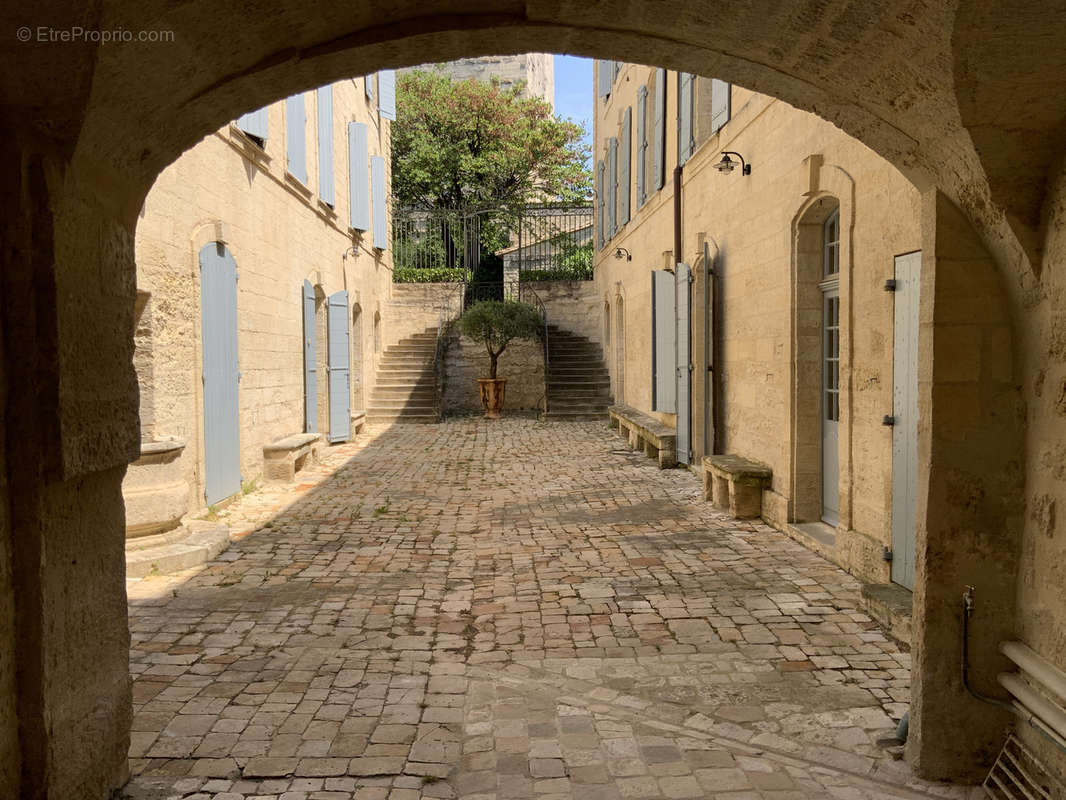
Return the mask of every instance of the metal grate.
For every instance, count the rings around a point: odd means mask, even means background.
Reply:
[[[1063,787],[1053,778],[1045,767],[1012,734],[1008,737],[998,758],[982,785],[987,795],[994,800],[1059,800],[1066,797]]]

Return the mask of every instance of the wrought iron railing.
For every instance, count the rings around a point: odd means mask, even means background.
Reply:
[[[490,263],[495,270],[502,268],[505,279],[566,277],[571,278],[591,278],[593,230],[593,210],[591,204],[533,204],[516,208],[502,207],[474,209],[416,209],[397,207],[393,209],[393,255],[395,280],[402,281],[424,280],[430,276],[414,273],[429,271],[433,273],[432,281],[469,280],[484,282],[484,270]]]

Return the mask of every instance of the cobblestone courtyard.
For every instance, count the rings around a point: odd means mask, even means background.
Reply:
[[[764,524],[731,521],[700,499],[698,479],[682,470],[660,471],[600,423],[549,423],[507,418],[377,428],[327,452],[324,463],[301,473],[301,485],[257,490],[221,513],[236,540],[215,562],[181,575],[129,583],[134,709],[129,798],[324,800],[701,798],[764,800],[983,796],[972,790],[919,782],[876,741],[891,734],[907,703],[909,658],[859,609],[856,580]]]

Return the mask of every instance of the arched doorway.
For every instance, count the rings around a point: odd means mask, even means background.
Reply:
[[[20,434],[5,441],[4,465],[18,464],[5,491],[14,540],[19,540],[18,597],[31,608],[20,619],[75,620],[87,596],[112,613],[122,602],[120,473],[137,443],[137,400],[132,364],[132,230],[136,207],[163,166],[228,119],[299,89],[379,68],[495,52],[561,49],[600,57],[638,51],[646,61],[724,78],[819,112],[904,169],[926,188],[933,240],[939,219],[947,220],[933,260],[972,256],[994,265],[984,280],[1003,279],[1007,331],[1021,293],[1033,288],[1033,272],[1040,272],[1040,213],[1062,195],[1044,180],[1061,149],[1053,147],[1066,93],[1047,90],[1062,81],[1060,71],[1042,71],[1059,46],[1044,24],[1027,36],[1028,15],[989,14],[989,3],[908,5],[829,3],[820,14],[841,24],[813,28],[802,14],[768,14],[746,2],[666,2],[651,15],[643,2],[605,8],[591,16],[586,3],[565,2],[548,10],[484,3],[475,14],[444,0],[385,8],[367,3],[320,9],[312,19],[292,0],[247,21],[237,8],[174,7],[163,14],[153,4],[109,3],[126,28],[169,28],[183,45],[177,50],[150,43],[118,48],[68,47],[59,59],[48,46],[23,48],[5,90],[6,106],[26,110],[10,122],[12,189],[3,201],[13,264],[5,278],[5,385],[20,387],[4,398],[8,428]],[[98,629],[69,648],[51,648],[56,631],[7,620],[18,631],[20,674],[41,674],[22,736],[22,753],[58,753],[50,763],[24,765],[27,785],[69,795],[75,786],[103,795],[122,774],[129,689],[114,673],[124,667],[125,618],[99,613]],[[969,435],[970,450],[944,461],[945,438],[923,434],[941,500],[951,484],[972,486],[974,498],[1025,481],[1026,461],[998,471],[974,458],[1000,442],[985,424],[966,427],[939,410],[935,421]],[[1030,126],[988,125],[986,111],[1003,103],[1046,112]],[[1030,338],[1039,342],[1058,301],[1040,300]],[[1000,78],[1018,58],[1043,80],[1032,85]],[[51,551],[76,550],[94,571],[42,556],[46,537]],[[1009,428],[990,411],[998,397],[979,392],[979,421]],[[95,508],[92,532],[70,524],[78,509]],[[933,527],[946,532],[962,511],[945,508]],[[1013,514],[997,507],[979,521],[981,529]],[[940,377],[929,365],[922,381],[930,393]],[[986,372],[968,382],[980,390],[991,379]],[[924,741],[949,739],[924,728]],[[86,696],[89,707],[69,702],[69,695]]]

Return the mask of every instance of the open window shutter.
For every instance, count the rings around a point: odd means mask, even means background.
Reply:
[[[690,326],[691,308],[691,286],[690,282],[691,270],[687,264],[677,263],[675,270],[676,296],[676,393],[676,453],[678,461],[685,464],[690,464],[691,436],[691,330]]]
[[[379,112],[381,116],[392,121],[396,119],[395,84],[395,70],[383,70],[378,73],[379,77],[379,83],[378,87],[379,95]]]
[[[647,139],[647,86],[641,86],[638,91],[637,108],[637,130],[636,137],[637,147],[636,170],[636,195],[638,208],[644,204],[646,197],[645,174],[646,165],[645,158],[648,144]]]
[[[304,96],[301,92],[286,99],[286,133],[287,171],[304,184],[308,183],[306,153],[306,118]]]
[[[268,106],[254,111],[250,112],[241,116],[236,122],[237,127],[248,135],[256,137],[266,142],[268,135],[269,123]]]
[[[347,441],[350,437],[351,420],[350,405],[350,377],[348,292],[343,290],[329,296],[327,301],[329,410],[329,430],[328,437],[330,442]]]
[[[368,148],[368,129],[365,123],[350,122],[348,126],[349,163],[350,224],[352,228],[362,231],[368,230],[370,226],[369,175]]]
[[[370,158],[371,170],[371,186],[373,237],[373,247],[380,250],[387,250],[386,190],[385,158],[380,156],[374,156]]]
[[[595,200],[596,206],[595,221],[597,249],[602,249],[605,241],[603,212],[604,204],[604,166],[602,160],[597,162],[595,174]]]
[[[612,136],[609,141],[607,177],[608,187],[607,191],[608,197],[608,237],[613,237],[617,230],[618,163],[618,139]]]
[[[374,96],[374,82],[376,73],[366,75],[364,78],[365,91],[366,97],[372,99]]]
[[[673,273],[664,270],[652,271],[652,343],[653,385],[652,410],[668,413],[676,413],[677,408],[676,399],[677,380],[676,375],[676,302],[675,277]]]
[[[655,78],[655,116],[653,148],[653,186],[656,191],[662,188],[664,184],[665,152],[666,86],[666,70],[662,68],[657,68]]]
[[[323,86],[317,90],[317,112],[319,195],[322,201],[333,207],[335,203],[334,169],[333,124],[332,101],[332,86]]]
[[[309,281],[305,280],[303,284],[303,323],[304,355],[305,411],[305,432],[317,432],[317,389],[316,356],[315,303],[315,291]]]
[[[619,165],[619,225],[625,225],[630,219],[631,178],[632,140],[632,107],[626,107],[623,117],[620,146]]]
[[[711,88],[711,133],[716,132],[729,121],[731,114],[731,84],[717,79],[712,79]]]
[[[692,111],[693,107],[692,99],[693,91],[692,75],[688,73],[678,73],[678,164],[684,164],[691,154]]]
[[[599,244],[601,250],[605,244],[608,237],[606,225],[606,175],[604,162],[600,159],[597,163],[596,177],[597,181],[597,192],[596,196],[597,208],[597,229]]]
[[[611,92],[614,74],[614,69],[613,62],[609,60],[597,60],[596,64],[598,81],[598,95],[601,99],[607,97]]]

